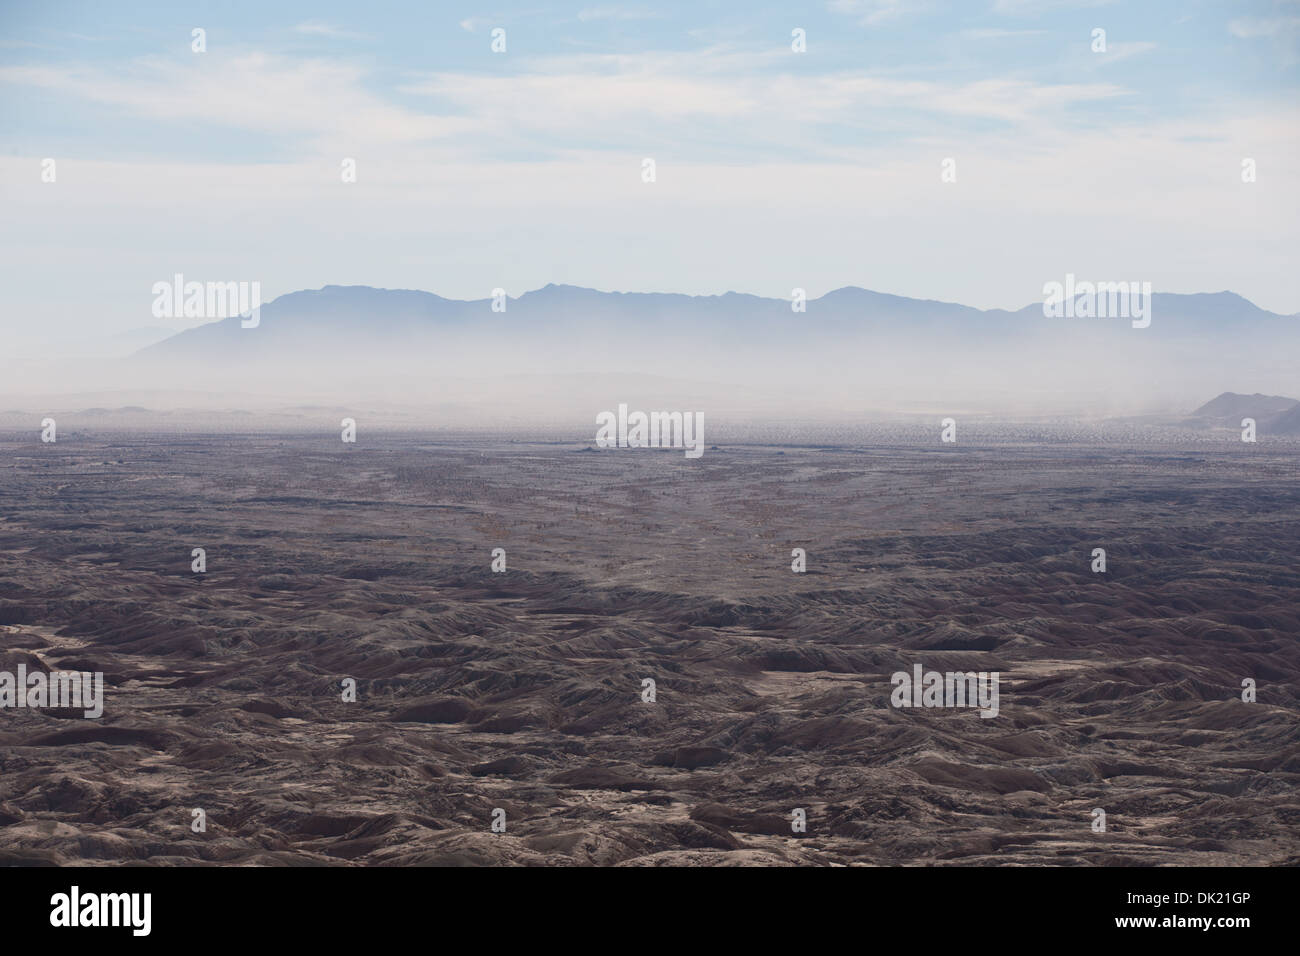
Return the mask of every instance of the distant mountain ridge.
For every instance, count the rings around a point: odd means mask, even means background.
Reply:
[[[1085,335],[1126,330],[1129,322],[1119,318],[1045,318],[1039,302],[1015,310],[981,310],[961,304],[891,295],[849,285],[807,301],[805,312],[793,312],[790,301],[732,292],[708,296],[661,293],[604,292],[584,287],[551,284],[506,300],[505,312],[493,312],[491,298],[455,301],[424,291],[379,289],[366,286],[331,286],[285,294],[262,307],[261,323],[254,336],[234,318],[219,320],[179,333],[135,353],[144,358],[198,356],[212,348],[244,351],[291,344],[300,335],[299,349],[310,351],[340,337],[355,348],[358,334],[378,340],[416,340],[447,332],[523,332],[616,329],[626,332],[640,327],[660,333],[667,328],[689,329],[706,337],[759,336],[772,342],[868,333],[894,340],[920,330],[951,333],[964,338],[974,331],[985,344],[1027,332],[1062,331]],[[1263,310],[1233,292],[1189,294],[1154,293],[1152,328],[1140,330],[1152,337],[1194,339],[1249,324],[1255,331],[1295,333],[1300,330],[1300,316],[1285,316]]]
[[[332,286],[286,294],[262,306],[259,326],[245,329],[237,316],[185,330],[134,354],[121,374],[167,388],[318,394],[324,385],[350,395],[367,386],[395,400],[418,395],[422,402],[439,402],[455,377],[495,381],[511,375],[643,375],[759,387],[767,401],[798,403],[816,393],[825,402],[847,407],[868,399],[880,407],[927,403],[980,392],[984,406],[1032,409],[1038,395],[1055,406],[1086,394],[1118,411],[1132,406],[1130,399],[1153,395],[1197,396],[1247,376],[1262,387],[1285,390],[1294,379],[1294,355],[1300,354],[1300,317],[1267,312],[1232,292],[1192,294],[1154,293],[1149,328],[1135,328],[1128,317],[1047,317],[1040,301],[1012,311],[891,295],[849,285],[808,301],[797,312],[791,301],[733,292],[702,297],[672,293],[623,293],[552,284],[505,300],[505,311],[493,311],[493,299],[457,300],[422,291]]]
[[[1251,395],[1225,392],[1201,406],[1192,413],[1193,421],[1216,426],[1238,428],[1244,418],[1254,419],[1258,428],[1272,434],[1283,435],[1300,435],[1300,400],[1279,396],[1268,396],[1258,393]]]

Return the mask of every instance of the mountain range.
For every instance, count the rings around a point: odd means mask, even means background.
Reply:
[[[453,300],[423,291],[334,286],[285,294],[264,306],[257,329],[242,329],[239,318],[228,318],[179,333],[138,352],[144,358],[211,360],[214,356],[300,356],[396,344],[438,345],[475,336],[546,340],[567,335],[610,336],[685,334],[721,344],[775,345],[863,339],[896,343],[936,335],[987,346],[1012,343],[1031,337],[1063,342],[1073,339],[1103,340],[1119,335],[1166,345],[1230,339],[1239,335],[1300,340],[1300,315],[1281,315],[1263,310],[1235,293],[1189,294],[1154,293],[1150,328],[1135,329],[1123,318],[1045,318],[1041,302],[1015,310],[981,310],[959,304],[897,296],[847,286],[806,302],[806,311],[794,312],[789,301],[732,292],[713,296],[604,292],[588,288],[553,284],[506,300],[504,311],[493,311],[493,299]]]
[[[553,384],[515,396],[523,403],[569,395],[573,376],[591,383],[598,376],[647,376],[703,384],[764,409],[843,408],[949,407],[954,402],[995,411],[1037,412],[1085,410],[1106,415],[1191,407],[1218,391],[1299,391],[1294,356],[1300,353],[1300,316],[1274,314],[1231,292],[1151,295],[1149,327],[1135,328],[1129,318],[1046,317],[1041,301],[1014,311],[985,309],[845,287],[807,301],[799,312],[788,301],[732,292],[710,296],[611,292],[554,283],[495,305],[492,299],[456,300],[421,291],[335,286],[286,294],[263,306],[258,326],[246,329],[235,316],[182,331],[135,353],[123,373],[129,380],[173,388],[226,389],[351,402],[362,393],[428,405],[465,392],[456,381],[499,383],[518,376],[545,377]],[[623,400],[603,383],[593,393]],[[660,402],[669,398],[651,388],[646,400]]]

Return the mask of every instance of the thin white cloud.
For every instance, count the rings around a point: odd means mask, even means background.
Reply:
[[[366,35],[344,29],[334,25],[320,21],[305,21],[294,26],[294,31],[302,34],[319,36],[336,39],[367,39]]]
[[[1096,62],[1104,63],[1117,61],[1148,52],[1156,48],[1158,44],[1152,41],[1123,41],[1108,43],[1106,53],[1097,55]]]
[[[970,29],[962,31],[961,36],[970,39],[994,39],[1013,38],[1044,35],[1048,31],[1037,29],[1025,29],[1021,30],[993,28],[984,28],[982,29]]]
[[[993,12],[1006,15],[1034,15],[1067,9],[1099,7],[1111,4],[1115,0],[995,0]]]
[[[1232,36],[1243,39],[1280,36],[1300,30],[1300,17],[1290,17],[1258,18],[1237,18],[1229,22],[1228,31]]]
[[[674,122],[674,139],[688,143],[692,127],[704,141],[723,135],[738,147],[788,140],[789,130],[821,123],[853,128],[889,129],[896,145],[935,127],[935,116],[995,120],[1014,125],[1028,123],[1065,106],[1126,96],[1126,89],[1111,83],[1040,84],[1018,79],[997,79],[961,84],[901,79],[849,71],[807,77],[752,69],[752,54],[703,56],[663,55],[592,55],[531,61],[529,72],[500,77],[463,73],[434,73],[402,88],[402,93],[426,96],[438,104],[454,104],[458,114],[488,118],[496,129],[544,139],[569,139],[591,130],[608,142],[640,143],[646,140],[646,122]]]
[[[791,137],[790,131],[822,124],[869,132],[880,148],[899,148],[942,129],[959,136],[951,120],[996,121],[1007,131],[1053,118],[1063,107],[1124,97],[1128,90],[1113,83],[1041,84],[1022,79],[994,79],[965,83],[912,80],[853,70],[803,77],[770,68],[777,54],[712,51],[708,55],[679,53],[558,56],[519,61],[522,71],[503,76],[473,72],[441,72],[414,77],[396,92],[423,98],[422,105],[397,105],[370,89],[364,68],[336,60],[302,59],[258,53],[134,62],[115,67],[102,64],[67,67],[0,67],[0,82],[43,88],[161,121],[197,121],[287,138],[304,155],[374,153],[388,146],[424,144],[488,161],[505,151],[525,149],[549,158],[599,144],[612,153],[670,138],[684,148],[762,155],[799,153],[833,159],[851,149],[842,143],[818,145],[817,137]]]
[[[348,150],[348,156],[365,147],[454,136],[472,124],[461,118],[424,115],[389,103],[364,89],[362,69],[333,60],[293,59],[262,53],[239,54],[225,57],[211,51],[203,58],[138,60],[115,69],[89,65],[66,67],[0,67],[0,83],[43,88],[84,100],[114,106],[140,117],[167,121],[188,120],[276,135],[297,136],[312,150]]]
[[[860,25],[871,26],[900,18],[909,13],[917,12],[923,5],[915,0],[829,0],[827,6],[831,11],[854,17]]]
[[[657,19],[662,15],[652,11],[640,8],[619,6],[600,6],[586,8],[579,12],[577,16],[578,21],[586,22],[604,20],[634,20]]]

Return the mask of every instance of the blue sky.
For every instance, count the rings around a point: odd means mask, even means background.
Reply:
[[[1300,2],[1149,2],[836,0],[805,4],[694,2],[465,5],[454,3],[8,3],[0,8],[0,227],[11,333],[40,339],[152,326],[150,285],[177,272],[200,280],[259,279],[266,297],[330,283],[416,288],[473,299],[500,285],[514,295],[552,281],[629,291],[820,293],[848,284],[987,307],[1018,307],[1040,298],[1042,285],[1065,274],[1151,281],[1159,291],[1234,290],[1277,312],[1300,312],[1293,276],[1298,245]],[[57,182],[40,182],[42,158],[56,159]],[[356,159],[357,183],[341,183],[342,159]],[[1258,181],[1241,183],[1240,162],[1255,159]],[[491,30],[506,30],[506,53],[491,52]],[[791,51],[792,29],[806,30],[807,53]],[[957,182],[940,182],[940,163],[953,157]],[[192,28],[206,30],[206,53],[191,51]],[[656,160],[657,182],[641,182],[643,158]],[[1093,51],[1093,29],[1106,30],[1106,52]]]

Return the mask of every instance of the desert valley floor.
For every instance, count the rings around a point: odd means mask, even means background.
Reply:
[[[594,450],[589,443],[393,432],[341,443],[332,419],[315,434],[61,433],[55,445],[13,431],[0,435],[0,669],[103,671],[104,714],[0,708],[0,864],[480,864],[1273,865],[1300,862],[1300,443],[1092,441],[1065,433],[950,445],[898,437],[818,446],[720,441],[696,461],[675,450]],[[919,664],[941,671],[1000,672],[1000,713],[890,707],[891,674]],[[807,573],[791,572],[793,548],[807,549]],[[192,549],[206,549],[206,572],[191,571]],[[1091,571],[1093,549],[1106,549],[1107,572]],[[806,811],[807,833],[791,832],[794,809]],[[504,548],[507,571],[492,572],[492,549]],[[1092,832],[1094,807],[1106,810],[1106,832]],[[1257,701],[1242,701],[1244,678],[1255,680]],[[643,679],[655,681],[656,701],[642,701]],[[194,809],[204,810],[206,832],[191,830]],[[496,809],[505,810],[505,833],[491,830]]]

